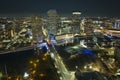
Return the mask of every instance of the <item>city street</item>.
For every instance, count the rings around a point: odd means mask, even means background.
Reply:
[[[120,11],[119,6],[120,0],[114,1],[100,0],[98,1],[94,0],[94,1],[86,0],[80,1],[82,0],[73,0],[67,1],[63,0],[53,1],[49,0],[47,1],[35,0],[37,1],[28,0],[30,1],[22,0],[17,1],[13,0],[0,0],[0,58],[0,80],[120,80]]]

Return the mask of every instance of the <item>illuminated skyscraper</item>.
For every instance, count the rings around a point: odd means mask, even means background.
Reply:
[[[118,29],[120,29],[120,20],[116,20],[114,24],[113,28]]]
[[[43,21],[41,17],[39,16],[34,16],[31,18],[31,22],[32,28],[33,38],[35,39],[42,34]]]
[[[62,17],[61,20],[61,29],[59,30],[60,34],[62,34],[71,33],[72,31],[72,20],[67,17]]]
[[[47,21],[48,19],[47,23],[48,21],[47,25],[47,29],[49,33],[56,35],[57,33],[57,29],[59,25],[60,18],[56,10],[49,10],[47,13],[48,17]]]
[[[80,33],[80,18],[81,12],[73,12],[72,15],[73,28],[73,33]]]

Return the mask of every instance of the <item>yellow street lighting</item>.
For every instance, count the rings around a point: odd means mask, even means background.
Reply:
[[[8,80],[11,79],[11,75],[10,77],[9,75]]]
[[[33,65],[35,69],[37,66],[37,64],[35,63]]]
[[[50,54],[48,52],[43,55],[46,57]]]
[[[41,73],[38,75],[41,77],[45,76],[45,74]]]
[[[37,59],[36,62],[39,62],[39,59]]]
[[[33,69],[32,74],[35,74],[37,72],[34,70]]]
[[[42,58],[43,61],[47,59],[46,58]]]
[[[16,80],[19,80],[19,77],[17,77]]]
[[[35,80],[32,78],[28,79],[31,80]]]
[[[34,62],[32,61],[28,62],[31,64]]]

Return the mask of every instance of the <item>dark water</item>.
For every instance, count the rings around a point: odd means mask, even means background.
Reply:
[[[0,55],[0,73],[1,71],[3,75],[7,75],[5,74],[9,75],[13,75],[11,76],[15,75],[19,75],[24,74],[24,73],[27,69],[28,64],[30,59],[34,57],[34,51],[32,50],[26,50],[28,51],[23,51],[19,52],[11,53],[3,55]]]

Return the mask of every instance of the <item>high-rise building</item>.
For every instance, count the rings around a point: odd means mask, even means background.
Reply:
[[[60,34],[65,34],[73,32],[72,31],[72,20],[67,17],[61,17],[61,28],[59,30]]]
[[[73,28],[73,33],[80,33],[80,18],[81,12],[73,12],[72,15]]]
[[[34,16],[32,17],[31,18],[31,23],[32,27],[33,39],[35,39],[41,35],[42,33],[43,22],[42,17],[38,16]]]
[[[48,24],[47,22],[47,27],[46,27],[49,33],[52,34],[56,35],[57,33],[57,28],[59,27],[60,19],[60,18],[56,10],[50,10],[47,12],[48,18],[47,20]]]
[[[113,27],[115,29],[120,29],[120,20],[116,20]]]

